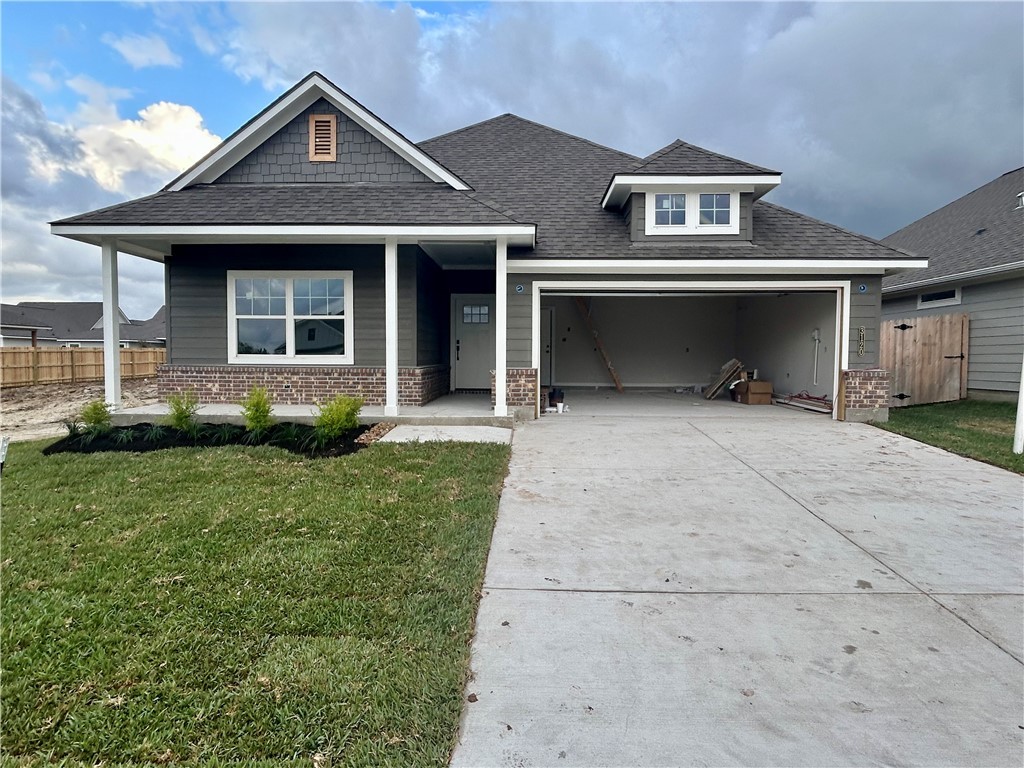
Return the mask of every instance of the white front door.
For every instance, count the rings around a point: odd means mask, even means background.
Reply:
[[[453,366],[453,389],[476,389],[489,390],[491,385],[490,374],[494,367],[496,341],[494,309],[494,295],[482,294],[453,294],[452,352]]]

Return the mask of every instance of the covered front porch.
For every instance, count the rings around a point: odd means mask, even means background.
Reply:
[[[121,410],[119,334],[116,318],[119,258],[126,254],[164,263],[168,313],[168,364],[160,373],[161,397],[192,388],[211,417],[229,415],[251,386],[266,386],[284,416],[310,415],[314,405],[338,393],[365,397],[365,419],[510,418],[518,403],[510,403],[507,351],[507,261],[509,247],[532,245],[533,226],[201,227],[89,227],[54,224],[54,233],[99,246],[102,254],[105,400]],[[483,385],[472,385],[480,397],[443,397],[456,390],[455,363],[465,354],[456,335],[456,292],[487,293],[492,334],[477,354],[483,362]],[[297,308],[300,296],[297,281],[304,274],[345,283],[340,308],[318,322],[341,339],[332,356],[314,357],[304,342],[318,329],[301,326]],[[288,342],[254,350],[248,335],[254,319],[236,313],[239,280],[255,278],[288,284],[275,317],[272,301],[262,320],[288,330]],[[124,411],[124,420],[140,419],[140,414]]]

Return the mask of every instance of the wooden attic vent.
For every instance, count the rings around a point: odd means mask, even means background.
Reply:
[[[309,118],[309,160],[315,162],[336,161],[336,149],[337,143],[336,128],[337,124],[336,120],[337,116],[333,114],[312,114]]]

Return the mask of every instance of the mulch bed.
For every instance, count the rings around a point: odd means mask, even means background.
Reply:
[[[318,439],[313,426],[291,423],[280,423],[260,434],[249,433],[242,426],[201,424],[193,434],[162,425],[144,424],[113,428],[99,432],[84,431],[61,439],[43,449],[43,455],[62,453],[131,452],[145,452],[182,447],[217,447],[231,445],[273,445],[312,458],[324,458],[342,456],[354,453],[375,441],[395,425],[384,423],[359,426],[329,440]]]

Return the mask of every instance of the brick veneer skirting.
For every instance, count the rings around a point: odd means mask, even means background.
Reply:
[[[157,375],[158,394],[161,399],[192,389],[201,403],[232,403],[240,401],[256,385],[267,389],[274,404],[311,404],[325,401],[339,394],[363,397],[368,405],[383,405],[385,398],[385,367],[357,367],[263,366],[239,365],[196,366],[166,365],[158,367]],[[422,405],[447,393],[449,388],[449,369],[447,365],[398,368],[399,405]]]
[[[506,385],[507,407],[516,408],[526,406],[535,407],[538,388],[538,370],[533,368],[508,368],[506,375]],[[490,379],[491,406],[495,405],[495,373],[491,370]]]
[[[883,369],[854,369],[842,371],[844,410],[844,421],[887,421],[890,402],[890,376],[888,371]]]

